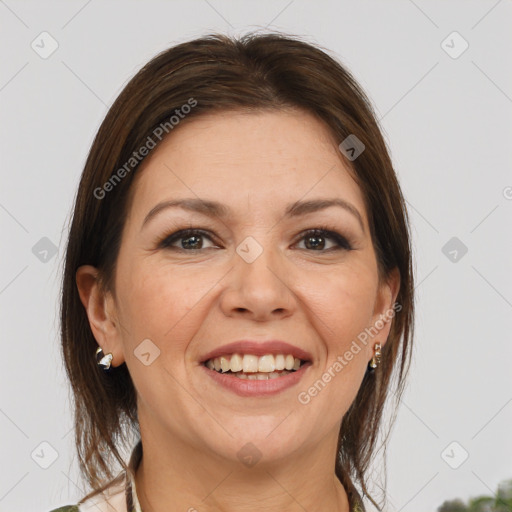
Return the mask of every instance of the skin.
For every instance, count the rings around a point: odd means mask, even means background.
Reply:
[[[380,281],[362,193],[326,127],[309,114],[300,111],[274,112],[209,114],[183,123],[146,158],[133,183],[134,196],[125,225],[117,266],[114,294],[100,292],[96,269],[88,264],[78,269],[75,279],[95,337],[105,353],[113,352],[113,367],[126,362],[136,388],[144,456],[135,476],[138,496],[145,512],[172,510],[229,511],[257,511],[349,510],[346,492],[334,473],[336,446],[342,418],[357,394],[377,341],[384,345],[390,329],[389,321],[306,406],[296,399],[326,372],[365,328],[371,328],[394,304],[400,282],[396,273]],[[281,339],[311,352],[314,362],[298,385],[271,397],[243,398],[217,385],[200,367],[199,358],[219,345],[245,338],[260,340]],[[155,205],[171,198],[198,198],[221,201],[233,211],[223,220],[175,208],[162,210],[142,228],[144,218]],[[319,198],[343,198],[359,211],[363,226],[347,209],[332,207],[295,218],[282,216],[288,203]],[[324,226],[345,236],[353,249],[331,250],[337,243],[327,235],[317,244],[303,231]],[[173,242],[175,249],[159,247],[159,241],[178,230],[193,227],[209,232],[197,242],[185,236]],[[249,264],[234,249],[250,235],[263,247],[262,255]],[[151,339],[161,353],[149,366],[142,363],[133,352],[144,339]],[[262,458],[251,468],[241,463],[236,454],[249,442],[258,448]],[[187,241],[199,249],[183,249]]]

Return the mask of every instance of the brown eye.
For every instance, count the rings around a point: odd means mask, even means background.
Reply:
[[[320,252],[329,252],[332,250],[341,250],[339,249],[351,250],[351,247],[346,238],[338,233],[329,230],[321,229],[311,229],[302,235],[301,240],[305,240],[305,249]],[[326,244],[326,240],[334,241],[335,245],[332,247],[325,249]]]
[[[203,239],[205,238],[211,241],[213,240],[204,231],[195,229],[190,229],[186,230],[181,230],[168,236],[160,242],[159,247],[164,248],[175,249],[187,251],[190,251],[203,249]],[[180,242],[180,246],[174,246],[175,242]]]

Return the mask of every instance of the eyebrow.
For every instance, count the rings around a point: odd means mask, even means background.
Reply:
[[[178,208],[212,217],[218,217],[224,219],[233,216],[230,208],[223,204],[215,201],[193,198],[185,198],[165,201],[158,204],[147,214],[142,224],[142,228],[161,211],[171,208]],[[364,233],[365,230],[363,220],[361,215],[357,208],[350,203],[340,198],[335,198],[331,199],[317,199],[305,201],[299,201],[289,204],[285,211],[284,217],[297,217],[305,215],[332,207],[341,207],[353,215],[358,221]]]

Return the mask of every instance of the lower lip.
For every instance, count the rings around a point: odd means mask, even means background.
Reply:
[[[305,372],[311,366],[311,362],[307,362],[301,366],[298,370],[284,376],[266,380],[253,380],[243,379],[218,372],[203,365],[201,366],[213,380],[222,386],[240,396],[246,397],[265,396],[271,396],[279,393],[297,384],[302,378]]]

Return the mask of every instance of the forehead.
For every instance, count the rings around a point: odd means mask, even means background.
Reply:
[[[353,177],[353,171],[344,160],[330,131],[324,124],[312,115],[302,111],[273,111],[245,112],[236,111],[221,113],[211,113],[187,120],[171,132],[167,137],[143,162],[132,185],[132,214],[139,216],[147,213],[148,207],[159,201],[184,197],[196,197],[224,202],[234,209],[250,206],[257,213],[280,209],[285,204],[303,199],[340,197],[354,204],[366,219],[362,194]]]

